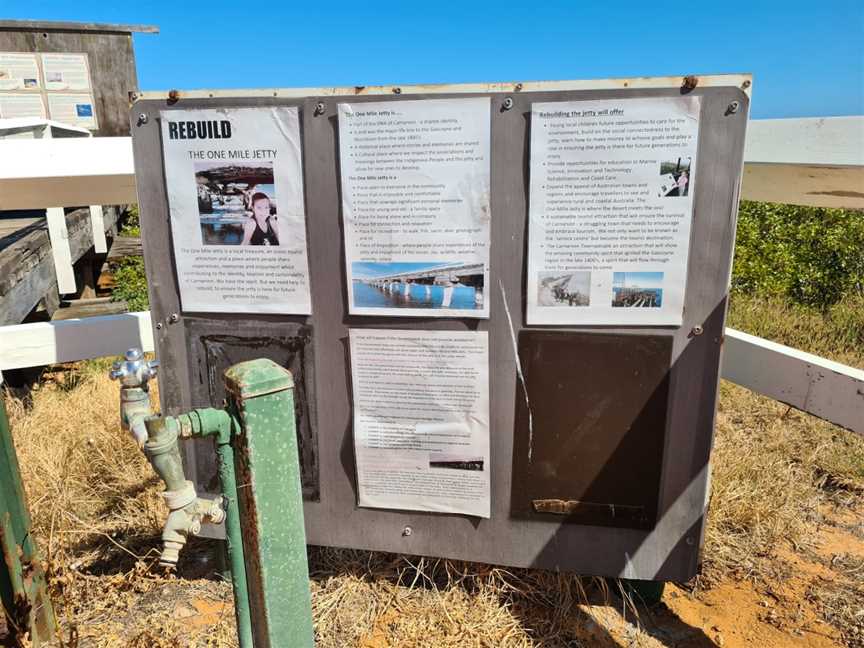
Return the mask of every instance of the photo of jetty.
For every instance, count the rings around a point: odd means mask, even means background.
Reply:
[[[376,263],[366,262],[356,262],[352,264],[354,306],[361,308],[417,308],[475,310],[483,308],[484,294],[485,268],[484,263],[446,262],[429,262]]]
[[[662,287],[664,272],[614,272],[613,277],[613,294],[612,307],[633,307],[660,308],[662,304],[662,298],[663,292]]]
[[[276,214],[276,200],[272,162],[260,162],[253,165],[226,164],[225,162],[196,162],[194,166],[200,224],[203,245],[240,245],[243,240],[243,226],[253,215],[251,200],[253,195],[263,193],[269,198],[271,216]]]
[[[538,305],[546,307],[560,306],[575,307],[585,307],[590,305],[590,292],[591,272],[587,271],[565,273],[559,272],[538,272]]]

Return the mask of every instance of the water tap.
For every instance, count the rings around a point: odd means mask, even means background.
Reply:
[[[131,433],[142,450],[147,439],[147,432],[143,422],[151,413],[151,406],[148,381],[155,377],[159,364],[157,360],[149,361],[144,360],[142,350],[133,347],[126,352],[124,361],[115,361],[109,373],[110,378],[121,382],[120,401],[121,427]]]
[[[109,373],[110,379],[119,380],[123,387],[140,387],[146,390],[148,381],[155,377],[159,364],[158,360],[144,361],[142,350],[132,347],[125,354],[125,361],[115,361]]]

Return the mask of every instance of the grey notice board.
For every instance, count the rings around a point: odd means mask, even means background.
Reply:
[[[237,361],[266,356],[291,369],[298,384],[297,411],[308,541],[313,544],[406,553],[640,579],[685,580],[697,573],[704,527],[719,373],[751,83],[749,74],[584,81],[458,85],[142,93],[130,111],[143,239],[157,352],[162,364],[160,387],[163,411],[171,415],[192,408],[222,404],[221,371]],[[702,96],[693,217],[682,327],[550,327],[525,325],[525,297],[531,105],[538,102],[677,96],[685,92]],[[339,102],[392,101],[484,95],[491,98],[491,252],[488,320],[348,316],[341,212],[337,109]],[[161,138],[160,111],[231,106],[297,106],[300,114],[313,314],[309,316],[242,315],[182,312],[172,245]],[[482,520],[466,516],[358,507],[354,464],[348,329],[353,328],[488,330],[490,349],[491,518]],[[524,395],[517,374],[517,352],[525,372],[529,400],[534,400],[534,447],[554,464],[553,477],[535,472],[526,460]],[[186,454],[199,488],[216,490],[212,445],[202,442]],[[564,512],[531,508],[532,499],[579,502]],[[591,425],[580,425],[580,443],[568,443],[567,431],[590,418]],[[632,380],[631,366],[643,367],[640,380]]]

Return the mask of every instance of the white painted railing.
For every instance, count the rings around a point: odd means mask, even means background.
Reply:
[[[21,368],[48,365],[123,354],[129,347],[138,347],[145,351],[154,351],[150,312],[136,312],[123,314],[24,324],[0,327],[0,371]]]
[[[130,138],[93,138],[88,130],[44,119],[24,118],[20,119],[0,119],[0,210],[29,209],[46,209],[46,218],[59,294],[71,294],[77,291],[64,207],[90,206],[90,220],[95,253],[107,252],[102,208],[104,204],[115,205],[136,203],[134,168]]]
[[[721,376],[725,379],[858,433],[864,435],[864,370],[851,367],[765,339],[732,329],[728,327],[725,331]]]

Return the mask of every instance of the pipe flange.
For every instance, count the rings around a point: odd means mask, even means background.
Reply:
[[[183,489],[171,491],[164,491],[162,495],[170,511],[181,509],[194,502],[197,498],[197,494],[193,482],[187,480]]]

